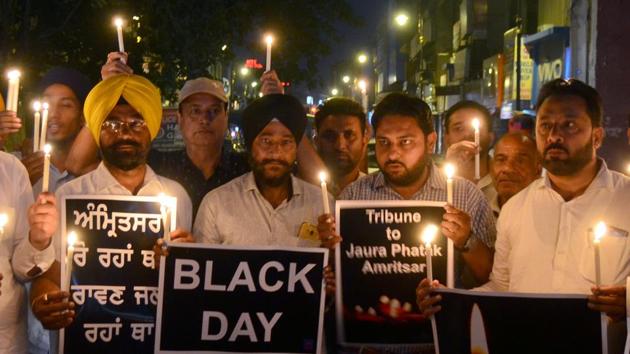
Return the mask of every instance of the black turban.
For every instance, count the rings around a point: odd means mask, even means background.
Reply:
[[[88,93],[89,93],[93,86],[92,82],[84,75],[78,71],[73,69],[62,67],[54,67],[48,71],[40,81],[37,87],[39,93],[43,93],[45,89],[54,84],[61,84],[67,86],[73,91],[81,105],[83,105]]]
[[[292,96],[283,94],[270,94],[255,100],[244,109],[242,116],[243,132],[247,148],[251,153],[251,147],[257,135],[274,119],[276,119],[289,129],[296,140],[296,144],[299,144],[305,129],[307,121],[305,110],[300,101],[296,98]]]

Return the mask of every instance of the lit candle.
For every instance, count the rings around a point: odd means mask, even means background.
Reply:
[[[117,29],[119,52],[125,52],[123,36],[122,30],[123,22],[122,18],[118,17],[117,17],[115,18],[114,19],[114,23]]]
[[[0,216],[0,240],[4,235],[4,228],[8,222],[8,215],[5,213],[1,213]]]
[[[426,259],[427,271],[427,278],[431,284],[433,280],[432,265],[432,243],[439,230],[437,226],[433,224],[428,224],[423,230],[421,236],[421,240],[424,245]]]
[[[595,273],[596,285],[598,288],[601,284],[600,256],[600,244],[602,239],[607,231],[607,226],[602,220],[595,225],[594,232],[594,240],[593,238],[595,261]]]
[[[35,110],[34,117],[34,121],[33,142],[33,152],[35,152],[39,150],[40,128],[40,116],[41,104],[38,100],[33,103],[33,109]]]
[[[66,265],[65,282],[63,283],[65,291],[70,292],[71,280],[72,270],[73,266],[73,262],[74,246],[77,240],[77,236],[75,232],[70,232],[67,236],[67,246]]]
[[[273,41],[273,36],[269,34],[265,36],[265,41],[267,46],[266,49],[266,71],[270,71],[271,69],[271,49]]]
[[[6,110],[9,111],[17,112],[20,80],[21,74],[19,70],[11,70],[7,72],[8,81],[8,85],[6,106]]]
[[[172,208],[175,203],[175,198],[166,196],[163,192],[159,194],[160,200],[160,210],[162,217],[163,224],[164,230],[163,238],[166,242],[170,242],[170,233],[172,230],[171,216],[171,212]]]
[[[477,148],[475,158],[475,179],[478,180],[480,179],[480,139],[479,134],[480,122],[478,118],[474,118],[472,121],[472,125],[474,130],[474,141]]]
[[[325,171],[320,171],[319,176],[321,182],[322,200],[325,214],[330,214],[330,209],[328,197],[327,184],[327,175]]]
[[[449,238],[447,238],[447,256],[448,254],[447,263],[447,286],[450,288],[454,288],[454,245],[453,241]],[[455,166],[448,162],[445,166],[445,172],[447,179],[447,204],[453,205],[453,178],[455,174]]]
[[[41,126],[41,130],[39,143],[38,148],[41,149],[46,146],[47,130],[48,119],[49,109],[49,105],[47,102],[43,102],[42,105]]]
[[[49,187],[50,165],[50,156],[52,148],[51,145],[47,144],[45,145],[44,146],[44,154],[45,152],[44,159],[43,175],[42,182],[42,191],[43,193],[48,192]]]

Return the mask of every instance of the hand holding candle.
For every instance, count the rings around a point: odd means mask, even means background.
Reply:
[[[320,182],[321,180],[322,199],[324,211],[324,214],[330,214],[330,209],[328,197],[327,184],[327,174],[324,170],[319,173]]]
[[[480,132],[480,122],[478,118],[474,118],[472,121],[472,125],[474,130],[474,141],[477,148],[476,154],[475,157],[475,179],[478,180],[481,178],[480,175]]]
[[[595,225],[594,232],[594,236],[593,243],[594,247],[595,263],[595,269],[596,285],[598,288],[601,284],[601,278],[600,255],[600,244],[602,239],[607,231],[607,226],[602,220]]]
[[[71,281],[71,277],[73,265],[74,246],[77,240],[77,236],[75,232],[70,232],[67,236],[67,246],[66,267],[65,280],[63,284],[65,291],[70,292]]]
[[[265,71],[267,72],[271,70],[271,49],[273,41],[273,37],[270,33],[265,36],[266,48],[266,69]]]
[[[48,192],[49,188],[50,165],[50,156],[52,148],[51,145],[47,144],[45,145],[44,146],[44,154],[45,152],[44,159],[43,175],[42,182],[42,192],[44,193]]]

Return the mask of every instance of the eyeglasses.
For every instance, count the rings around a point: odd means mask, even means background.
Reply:
[[[146,126],[146,121],[138,119],[134,119],[127,122],[116,120],[108,120],[102,123],[102,128],[108,131],[116,133],[120,133],[124,128],[135,133],[139,133],[143,131]]]

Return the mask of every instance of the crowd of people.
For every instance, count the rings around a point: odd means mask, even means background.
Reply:
[[[401,93],[390,93],[376,104],[369,124],[363,106],[349,98],[335,97],[322,103],[314,118],[316,134],[312,142],[304,133],[308,121],[302,102],[285,93],[274,70],[261,76],[262,97],[249,104],[242,113],[242,127],[247,153],[236,152],[225,139],[228,123],[228,100],[221,82],[202,77],[189,79],[179,91],[177,121],[186,148],[177,152],[160,152],[150,148],[161,127],[162,102],[158,88],[127,66],[127,53],[110,53],[101,71],[102,80],[94,86],[83,74],[68,68],[53,68],[43,77],[37,91],[50,105],[46,139],[52,146],[49,191],[42,192],[43,152],[23,150],[20,158],[0,151],[0,212],[8,213],[10,222],[0,232],[0,314],[0,353],[50,353],[57,347],[55,331],[71,324],[76,312],[69,293],[60,289],[61,240],[60,227],[60,205],[63,195],[101,195],[154,196],[161,193],[177,197],[177,230],[171,233],[172,242],[194,242],[224,245],[326,247],[333,251],[343,237],[335,228],[334,215],[324,213],[316,172],[328,170],[331,211],[336,200],[446,200],[446,177],[434,158],[437,137],[431,109],[423,100]],[[443,114],[445,160],[457,165],[452,204],[446,204],[440,232],[452,241],[456,251],[455,287],[482,291],[589,294],[589,308],[606,313],[614,327],[626,317],[626,277],[630,275],[629,219],[624,204],[630,201],[630,179],[608,168],[597,152],[604,138],[602,100],[595,89],[577,80],[556,79],[543,86],[537,99],[535,123],[523,116],[510,122],[510,132],[496,138],[491,113],[480,103],[466,100],[455,104]],[[601,245],[602,286],[596,286],[589,229],[602,218],[623,236],[607,237]],[[440,283],[418,278],[417,303],[427,317],[440,310],[440,296],[433,293]],[[22,129],[24,119],[0,106],[0,143]],[[379,170],[368,175],[365,169],[369,137],[375,138],[375,155]],[[326,295],[334,300],[335,280],[333,265],[325,269]],[[375,348],[336,349],[332,338],[328,351],[386,352]],[[474,142],[471,121],[480,117],[479,145]],[[168,256],[162,240],[158,240],[155,253]],[[475,157],[479,153],[479,176],[475,175]],[[316,239],[301,236],[310,230],[316,232]]]

